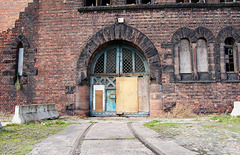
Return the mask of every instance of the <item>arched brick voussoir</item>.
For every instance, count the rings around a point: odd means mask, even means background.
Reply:
[[[23,48],[30,48],[30,44],[27,38],[23,35],[18,35],[15,39],[11,44],[11,48],[13,49],[17,49],[19,47],[17,47],[20,42],[23,44]]]
[[[86,44],[82,51],[78,60],[77,67],[77,77],[76,81],[77,85],[80,85],[82,81],[83,80],[87,78],[88,68],[90,61],[91,57],[93,54],[99,47],[108,42],[116,40],[124,40],[129,42],[139,47],[147,58],[149,63],[150,73],[151,79],[156,79],[157,83],[161,83],[161,71],[160,58],[158,54],[158,52],[154,45],[147,36],[138,30],[134,28],[124,24],[115,24],[110,26],[109,26],[102,29],[92,36]]]
[[[198,42],[196,41],[200,38],[203,38],[207,40],[208,43],[212,43],[215,42],[215,37],[213,33],[208,29],[204,27],[199,27],[195,29],[192,33],[190,37],[192,42]]]
[[[190,40],[191,40],[191,35],[193,31],[191,29],[184,27],[179,29],[173,34],[173,36],[171,42],[174,44],[179,43],[181,39],[186,38]]]
[[[220,42],[224,43],[222,42],[224,42],[226,38],[230,37],[234,39],[236,42],[240,42],[240,32],[236,29],[230,26],[229,26],[227,27],[226,27],[219,32],[217,37],[217,41]]]

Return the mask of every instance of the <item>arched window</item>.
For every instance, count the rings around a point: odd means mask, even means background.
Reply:
[[[144,56],[134,48],[127,46],[119,46],[121,47],[115,46],[111,46],[99,53],[95,58],[93,63],[92,74],[141,74],[146,72],[147,64],[147,63]]]
[[[20,42],[19,42],[17,50],[17,60],[16,58],[17,62],[17,68],[16,66],[17,71],[17,74],[20,76],[22,76],[23,70],[23,59],[24,51],[23,44]]]
[[[198,39],[197,42],[197,72],[208,72],[208,62],[207,47],[207,43],[205,39]]]
[[[190,47],[190,43],[188,39],[182,39],[180,42],[180,53],[179,51],[180,55],[180,73],[191,73],[192,71],[191,58]]]
[[[235,68],[236,62],[235,64],[235,59],[236,55],[235,57],[234,44],[235,44],[233,39],[231,38],[227,38],[225,41],[224,49],[225,57],[226,72],[234,72],[236,67]]]

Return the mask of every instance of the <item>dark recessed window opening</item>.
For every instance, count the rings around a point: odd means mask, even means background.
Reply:
[[[102,0],[102,6],[107,6],[111,5],[111,0]]]
[[[234,40],[231,38],[227,38],[225,41],[224,52],[225,50],[225,60],[226,68],[226,72],[233,72],[235,71],[234,56],[234,48],[233,50],[234,44]]]
[[[184,0],[176,0],[176,3],[184,3]]]
[[[86,0],[86,6],[96,6],[96,0]]]
[[[235,0],[220,0],[220,2],[235,2]]]
[[[127,0],[126,3],[127,4],[136,4],[136,0]]]
[[[14,81],[17,81],[17,76],[22,76],[23,68],[23,53],[24,51],[22,42],[20,42],[17,47],[15,62],[14,68],[15,70],[15,74]]]
[[[191,3],[199,3],[199,0],[191,0]]]
[[[151,4],[151,0],[142,0],[142,4]]]

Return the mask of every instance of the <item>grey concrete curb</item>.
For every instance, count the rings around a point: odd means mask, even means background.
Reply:
[[[67,155],[72,154],[77,144],[77,143],[84,132],[91,124],[89,123],[82,123],[80,124],[72,124],[68,126],[67,127],[65,130],[42,141],[34,146],[33,150],[27,155],[47,155],[51,154],[51,155],[55,154],[62,155]]]
[[[0,132],[3,128],[1,124],[1,120],[0,122]]]
[[[185,155],[196,155],[197,153],[191,151],[186,149],[178,144],[172,140],[166,140],[159,138],[158,133],[144,126],[143,123],[137,122],[131,124],[135,133],[141,140],[139,141],[143,141],[143,142],[145,146],[147,145],[159,154],[162,155],[180,155],[178,154]]]

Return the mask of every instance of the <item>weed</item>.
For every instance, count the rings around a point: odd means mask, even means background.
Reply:
[[[152,129],[164,129],[170,127],[176,127],[180,125],[186,124],[190,124],[188,123],[170,123],[172,122],[168,123],[164,123],[160,121],[156,120],[153,120],[153,121],[146,123],[145,122],[145,126],[146,126]]]
[[[240,123],[240,117],[236,117],[228,115],[216,115],[214,116],[210,119],[220,123]]]
[[[33,147],[33,145],[52,135],[53,135],[65,129],[65,127],[70,123],[63,123],[59,122],[59,124],[55,123],[53,122],[55,121],[48,121],[40,123],[19,124],[9,124],[3,127],[3,129],[0,133],[0,154],[27,154]]]
[[[109,138],[109,140],[118,140],[115,138]]]
[[[175,107],[171,109],[172,110],[165,115],[165,116],[169,118],[185,118],[190,117],[194,117],[197,115],[192,111],[194,110],[194,106],[183,104],[176,104],[176,106]]]
[[[56,122],[55,120],[55,124],[64,124],[66,123],[60,120],[57,120]]]

